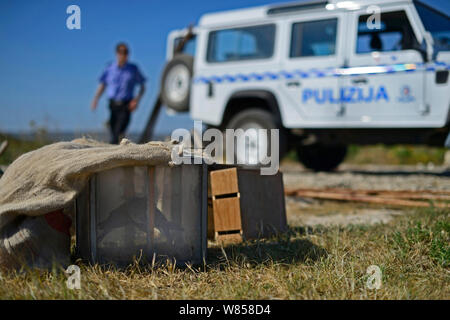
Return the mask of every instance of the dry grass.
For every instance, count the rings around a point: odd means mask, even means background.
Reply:
[[[346,163],[357,164],[370,164],[374,163],[378,164],[397,165],[411,165],[432,163],[436,165],[443,165],[445,154],[447,150],[442,147],[414,146],[408,145],[399,145],[387,146],[379,144],[379,145],[360,146],[352,145],[349,148]]]
[[[395,145],[389,146],[380,144],[363,146],[355,145],[349,145],[347,156],[344,162],[348,164],[360,165],[365,164],[392,165],[417,165],[419,164],[426,165],[431,163],[435,165],[443,165],[447,149],[443,147],[435,147],[411,145]],[[290,150],[282,161],[286,162],[299,161],[294,150]]]
[[[8,142],[8,147],[5,152],[5,153],[1,155],[0,160],[0,165],[9,165],[20,156],[25,153],[42,147],[48,143],[43,133],[35,133],[36,138],[32,140],[28,140],[15,138],[9,135],[6,135],[0,132],[0,142],[7,140]]]
[[[436,165],[442,165],[447,149],[440,147],[401,145],[387,146],[379,144],[366,146],[350,145],[348,151],[345,163],[352,164],[371,164],[394,165],[411,165],[432,163]],[[0,143],[4,140],[8,140],[9,146],[4,154],[0,158],[0,165],[8,165],[24,153],[40,148],[50,142],[46,128],[40,128],[32,127],[34,134],[34,139],[23,139],[6,134],[0,132]],[[291,150],[284,159],[284,161],[298,161],[295,151]]]
[[[136,264],[125,270],[106,269],[98,267],[82,266],[81,290],[68,290],[65,283],[67,277],[61,272],[26,271],[21,273],[0,275],[0,298],[5,299],[296,299],[450,299],[450,225],[449,212],[430,209],[417,211],[411,215],[397,217],[387,224],[374,226],[320,227],[309,229],[292,226],[290,233],[273,239],[250,242],[240,245],[223,248],[217,247],[210,248],[208,261],[204,266],[177,268],[170,264],[151,269]],[[366,270],[369,265],[378,265],[383,272],[383,281],[381,289],[373,291],[366,288],[367,275]]]

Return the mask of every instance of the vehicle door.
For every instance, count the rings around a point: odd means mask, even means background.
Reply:
[[[365,126],[389,127],[408,126],[414,122],[418,123],[427,113],[427,108],[424,104],[424,56],[419,50],[422,37],[416,26],[412,22],[410,8],[406,6],[390,6],[380,8],[378,19],[364,9],[352,12],[349,25],[348,67],[341,71],[344,80],[343,93],[345,104],[345,118],[348,122]]]
[[[335,75],[336,69],[342,67],[344,63],[344,40],[345,20],[346,12],[318,12],[287,19],[286,23],[289,41],[283,61],[283,71],[286,78],[280,82],[280,89],[287,97],[286,101],[297,111],[305,122],[303,126],[316,126],[331,121],[338,121],[342,105],[339,95],[339,91],[341,79]]]

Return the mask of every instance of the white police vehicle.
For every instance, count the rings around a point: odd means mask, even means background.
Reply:
[[[182,53],[173,54],[176,47],[189,30],[172,31],[168,38],[167,55],[168,63],[163,73],[161,95],[164,104],[178,112],[189,111],[192,118],[218,128],[280,128],[280,152],[295,147],[299,158],[305,166],[315,170],[333,170],[346,156],[346,144],[397,143],[443,145],[449,135],[450,111],[450,20],[448,16],[423,3],[410,0],[381,0],[369,1],[357,0],[337,2],[318,1],[266,6],[204,15],[192,31],[193,37],[186,38]],[[261,140],[248,145],[260,145]]]

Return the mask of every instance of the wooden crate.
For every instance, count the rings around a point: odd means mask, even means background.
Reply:
[[[153,260],[164,262],[169,259],[181,266],[187,263],[199,265],[206,259],[207,243],[207,164],[183,164],[178,166],[170,167],[166,165],[155,166],[121,167],[97,173],[91,177],[86,187],[76,199],[76,224],[77,236],[76,257],[94,264],[112,264],[122,267],[133,263],[135,257],[141,257],[143,261],[153,263]]]
[[[288,230],[285,207],[283,180],[282,172],[269,176],[262,176],[258,168],[245,168],[239,167],[235,168],[228,165],[216,164],[209,166],[208,170],[212,173],[217,174],[231,168],[237,170],[237,178],[228,183],[234,186],[234,190],[239,190],[239,195],[240,215],[243,234],[243,238],[248,240],[269,237],[275,234],[286,232]],[[210,206],[209,210],[212,210],[211,194],[209,194],[210,198]],[[221,181],[229,181],[226,179],[221,179]],[[208,230],[212,230],[210,224]],[[210,234],[209,239],[214,237]],[[209,224],[211,219],[209,213]],[[235,184],[237,180],[237,187]]]
[[[208,207],[208,238],[218,241],[227,242],[231,242],[242,241],[242,226],[240,204],[240,195],[238,185],[238,177],[236,168],[212,171],[211,170],[210,175],[208,192],[209,196]]]
[[[266,176],[261,175],[258,169],[248,169],[238,168],[238,182],[241,197],[240,198],[241,214],[243,233],[244,239],[254,239],[270,237],[276,234],[286,232],[288,229],[285,206],[285,202],[283,181],[283,177],[281,171],[274,175]]]

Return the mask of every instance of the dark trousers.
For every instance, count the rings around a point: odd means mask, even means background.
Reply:
[[[110,110],[110,118],[109,122],[110,132],[111,136],[110,141],[111,144],[119,144],[120,137],[124,135],[130,121],[131,112],[129,110],[128,106],[130,101],[125,101],[117,102],[119,101],[110,100],[109,106]]]

